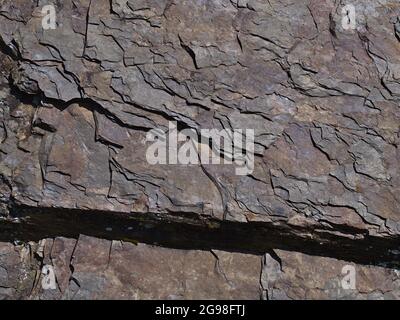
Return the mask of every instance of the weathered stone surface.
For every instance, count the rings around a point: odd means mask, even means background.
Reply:
[[[377,299],[381,300],[386,299],[400,299],[400,271],[382,267],[378,267],[362,265],[358,265],[344,261],[330,258],[311,256],[300,253],[289,252],[280,250],[275,250],[274,255],[266,254],[264,258],[261,281],[264,292],[264,297],[272,300],[289,299],[355,299],[366,300]],[[355,268],[350,271],[354,273],[354,286],[351,286],[346,277],[350,275],[349,268]]]
[[[1,239],[6,240],[22,239],[26,241],[60,236],[77,237],[80,233],[115,240],[132,239],[189,249],[219,249],[261,254],[275,248],[375,265],[399,266],[400,228],[400,107],[400,50],[399,31],[400,3],[396,0],[375,1],[357,0],[349,2],[356,8],[356,30],[344,30],[342,8],[347,1],[315,0],[191,0],[136,1],[82,0],[56,2],[57,29],[44,30],[42,26],[44,0],[28,5],[23,1],[0,0],[0,165]],[[146,159],[146,133],[153,128],[167,129],[170,121],[176,121],[179,128],[191,128],[200,136],[200,129],[255,129],[254,171],[246,176],[236,175],[233,165],[150,165]],[[96,267],[78,259],[81,281],[99,289],[79,290],[63,280],[60,290],[82,298],[100,298],[107,278],[103,271],[93,271],[89,277],[85,268]],[[214,289],[227,299],[239,296],[218,280]],[[66,257],[57,262],[64,277],[68,274]],[[172,295],[189,299],[191,288],[185,293],[171,288]],[[146,297],[146,292],[139,288],[136,297]],[[97,240],[95,246],[101,248],[104,242]],[[130,290],[125,296],[134,297]],[[255,297],[249,288],[248,296]]]
[[[36,269],[39,265],[35,263],[31,263],[32,252],[30,250],[29,246],[23,247],[16,247],[12,244],[8,243],[0,243],[0,300],[11,299],[21,299],[28,297],[36,276]]]
[[[58,238],[18,244],[0,243],[0,287],[1,299],[61,299],[68,300],[93,299],[271,299],[399,299],[400,291],[400,276],[399,271],[383,267],[360,265],[330,258],[311,256],[300,253],[276,250],[263,256],[222,251],[178,250],[120,241],[111,241],[81,235],[78,239]],[[353,266],[355,271],[355,289],[344,288],[342,284],[346,274],[341,272],[344,266]],[[45,268],[53,270],[55,287],[51,288],[44,288]]]
[[[261,256],[246,254],[217,251],[177,250],[119,241],[109,241],[80,235],[79,240],[64,238],[44,239],[37,243],[31,243],[15,247],[11,244],[1,242],[0,251],[0,291],[2,299],[104,299],[259,299],[262,293],[260,284],[261,264]],[[51,266],[54,271],[55,288],[45,289],[42,283],[45,274],[41,272],[45,266]]]

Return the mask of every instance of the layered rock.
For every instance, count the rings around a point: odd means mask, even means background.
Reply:
[[[111,240],[139,241],[192,252],[206,250],[206,261],[217,250],[261,256],[278,248],[277,254],[297,250],[293,257],[323,255],[322,262],[347,260],[358,264],[397,268],[399,264],[400,202],[399,138],[400,54],[399,30],[400,5],[397,0],[373,1],[220,0],[216,1],[82,0],[55,3],[56,28],[45,30],[43,24],[45,0],[29,5],[22,1],[1,0],[0,5],[0,113],[1,240],[39,241],[44,238],[78,238],[80,234]],[[178,165],[150,165],[146,157],[148,146],[146,136],[150,129],[167,129],[172,120],[181,129],[194,129],[200,140],[202,129],[251,129],[255,130],[254,169],[246,176],[235,174],[235,166],[206,164]],[[288,291],[285,283],[298,281],[285,273],[275,274],[278,296],[296,298],[324,296],[329,281],[315,284],[300,282],[297,292]],[[384,287],[374,283],[353,298],[386,296],[397,297],[396,285]],[[355,7],[355,29],[345,27],[346,12],[341,11],[346,3]],[[271,284],[262,280],[261,288],[244,290],[253,299],[256,291],[264,294]],[[229,298],[242,297],[221,284],[219,296]],[[361,266],[376,269],[379,277],[391,277],[385,268]],[[177,251],[180,271],[188,253]],[[99,298],[92,287],[88,292],[76,296]],[[106,276],[95,271],[98,281],[88,279],[101,286]],[[191,298],[174,287],[172,296]],[[155,289],[149,296],[164,297]],[[69,284],[64,284],[60,297],[65,293]],[[96,246],[102,247],[105,240],[97,240]],[[327,293],[326,298],[343,297]],[[139,289],[138,298],[147,296]],[[129,288],[127,298],[135,297]]]
[[[329,258],[312,256],[299,253],[278,250],[272,251],[263,256],[214,250],[178,250],[121,241],[112,241],[84,236],[77,239],[62,238],[46,239],[36,242],[10,244],[0,243],[0,298],[5,299],[58,299],[69,300],[94,299],[272,299],[400,299],[400,273],[396,270],[381,267],[365,266]],[[355,269],[355,283],[353,288],[342,286],[347,274],[342,271],[349,266]]]

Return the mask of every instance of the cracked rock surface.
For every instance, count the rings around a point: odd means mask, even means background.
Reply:
[[[48,1],[0,0],[0,241],[0,296],[11,298],[97,299],[106,298],[201,298],[252,299],[355,298],[360,299],[399,298],[400,232],[400,6],[399,0],[189,0],[79,0],[54,2],[57,16],[55,29],[42,29],[42,8]],[[182,129],[193,129],[199,136],[202,129],[255,129],[254,170],[246,176],[236,175],[234,165],[193,164],[189,165],[150,165],[146,159],[146,135],[150,129],[167,129],[172,120]],[[342,265],[355,264],[360,286],[351,291],[339,289]],[[43,265],[54,266],[58,287],[41,293],[39,281]],[[342,8],[346,3],[356,7],[356,29],[344,30]],[[24,244],[16,247],[9,242],[17,240]]]
[[[272,251],[263,256],[214,250],[210,251],[171,249],[121,241],[111,241],[81,235],[77,240],[61,237],[14,245],[6,243],[0,243],[0,297],[4,299],[57,299],[70,300],[93,299],[283,299],[400,299],[400,273],[396,270],[381,267],[350,264],[356,270],[357,287],[344,290],[341,286],[343,266],[348,266],[349,262],[322,257],[315,257],[299,253],[278,250]],[[54,288],[43,289],[43,281],[47,275],[42,271],[51,266],[56,283]]]

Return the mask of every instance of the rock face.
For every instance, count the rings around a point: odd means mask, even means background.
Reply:
[[[142,244],[137,245],[127,242],[105,240],[82,236],[78,240],[65,238],[45,239],[39,242],[15,247],[9,244],[1,246],[2,257],[6,257],[1,281],[7,288],[0,292],[3,298],[14,298],[24,294],[26,298],[43,299],[204,299],[259,299],[261,294],[260,285],[261,257],[252,255],[217,251],[210,252],[191,250],[186,251],[153,247]],[[56,287],[44,290],[42,282],[46,275],[41,272],[47,266],[51,266],[56,280]],[[26,287],[31,291],[23,291]],[[20,260],[19,255],[25,258]],[[2,267],[4,262],[0,259]]]
[[[400,4],[398,0],[369,1],[297,0],[104,0],[46,1],[0,0],[0,241],[0,295],[9,298],[93,299],[112,298],[136,299],[151,298],[301,299],[306,298],[399,298],[400,229]],[[241,146],[248,161],[246,175],[237,174],[235,164],[150,164],[147,156],[149,149],[148,133],[153,129],[166,130],[173,124],[194,134],[193,139],[202,142],[204,129],[254,131],[254,147]],[[354,266],[357,287],[342,289],[343,266]],[[214,141],[198,145],[225,161],[230,152],[214,149]],[[57,288],[43,289],[50,278],[54,272]],[[54,28],[45,26],[53,17]]]
[[[84,236],[77,239],[70,239],[61,237],[16,245],[8,244],[0,244],[0,297],[4,299],[116,299],[287,299],[400,299],[400,274],[398,270],[381,267],[359,265],[330,258],[311,256],[303,254],[279,250],[272,251],[263,256],[214,250],[210,251],[170,249],[121,241],[112,241]],[[344,267],[355,269],[355,288],[342,287],[345,280]],[[46,287],[46,280],[54,282],[54,287]]]

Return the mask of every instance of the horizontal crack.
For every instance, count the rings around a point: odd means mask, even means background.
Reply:
[[[400,264],[399,258],[396,254],[400,243],[399,239],[395,237],[382,238],[366,235],[354,239],[329,233],[324,230],[313,230],[297,227],[261,222],[250,222],[244,223],[229,221],[223,221],[208,217],[200,217],[193,215],[137,213],[124,213],[58,208],[42,208],[14,205],[10,210],[10,215],[0,223],[0,241],[13,241],[17,239],[24,241],[36,241],[44,238],[67,237],[77,238],[80,234],[112,240],[120,240],[132,242],[138,242],[178,249],[219,250],[257,254],[263,254],[273,249],[302,252],[311,255],[324,256],[371,265],[380,265],[394,268],[398,268]]]

